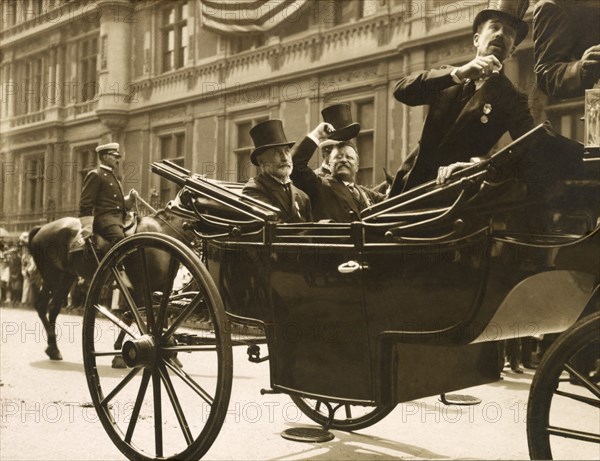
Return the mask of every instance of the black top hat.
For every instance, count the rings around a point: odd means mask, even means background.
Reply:
[[[269,148],[283,146],[293,146],[294,142],[287,141],[283,128],[282,121],[278,119],[274,119],[261,122],[250,129],[250,135],[254,143],[255,147],[250,156],[251,161],[254,165],[258,166],[257,156]]]
[[[523,19],[528,8],[529,4],[529,0],[488,0],[488,7],[479,12],[476,16],[473,23],[473,33],[476,33],[480,24],[489,19],[500,17],[506,19],[512,23],[516,30],[515,46],[522,42],[527,35],[529,28],[527,24]]]
[[[333,125],[335,131],[329,134],[327,138],[340,141],[352,139],[352,138],[356,137],[360,130],[360,124],[352,121],[350,104],[337,104],[324,108],[321,112],[324,121]]]

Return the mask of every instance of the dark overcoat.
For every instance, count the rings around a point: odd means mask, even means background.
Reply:
[[[80,198],[80,203],[79,216],[94,216],[94,229],[97,231],[112,225],[123,225],[126,212],[123,190],[119,181],[110,167],[101,166],[90,171],[86,176]]]
[[[330,219],[336,222],[350,222],[360,220],[360,214],[361,210],[373,204],[381,201],[386,197],[382,194],[371,190],[359,185],[355,186],[360,195],[360,203],[355,199],[345,184],[331,176],[320,176],[309,167],[308,163],[317,146],[311,138],[307,137],[292,147],[292,158],[294,166],[291,177],[295,185],[306,192],[312,202],[314,220]]]
[[[410,106],[429,105],[429,111],[424,122],[421,138],[417,146],[409,155],[397,173],[390,192],[390,197],[436,178],[439,167],[458,162],[467,162],[473,157],[485,156],[507,131],[516,139],[534,127],[534,122],[529,109],[527,97],[517,89],[503,73],[493,74],[477,90],[473,81],[458,85],[450,75],[454,67],[445,67],[402,78],[395,86],[394,97],[399,101]]]
[[[588,48],[600,44],[600,2],[586,2],[567,0],[542,0],[536,4],[534,11],[534,28],[533,32],[535,65],[534,69],[538,85],[546,94],[559,98],[570,98],[583,96],[585,88],[591,88],[600,77],[600,68],[598,64],[594,65],[590,62],[584,63],[580,61],[583,54]]]
[[[251,178],[244,186],[242,193],[279,208],[278,216],[280,221],[288,223],[308,222],[312,220],[311,202],[307,194],[290,183],[291,188],[291,192],[287,192],[284,188],[282,184],[269,175],[264,173],[260,173],[255,178]]]

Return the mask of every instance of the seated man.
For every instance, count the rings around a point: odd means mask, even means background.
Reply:
[[[334,146],[329,158],[330,176],[319,176],[307,165],[317,146],[332,133],[333,127],[327,123],[321,123],[299,143],[293,147],[292,157],[294,168],[291,177],[297,187],[305,191],[310,198],[313,208],[313,215],[316,220],[328,219],[338,222],[352,222],[360,219],[360,212],[365,208],[386,199],[384,195],[355,184],[359,163],[359,159],[356,147],[351,141],[341,141]]]
[[[476,57],[461,67],[446,66],[403,78],[395,85],[394,97],[401,102],[410,106],[429,105],[420,141],[397,172],[389,195],[394,196],[436,178],[442,184],[456,169],[468,165],[472,158],[486,155],[507,130],[514,140],[535,127],[526,96],[518,91],[502,71],[503,63],[514,51],[516,47],[527,35],[528,26],[522,19],[527,9],[528,0],[520,0],[516,2],[492,2],[498,7],[484,9],[475,17],[473,25],[473,43],[476,48]]]
[[[278,216],[281,222],[294,223],[312,221],[311,203],[307,195],[292,184],[290,177],[293,167],[291,157],[290,148],[294,143],[288,142],[284,133],[281,120],[274,119],[258,123],[250,131],[255,147],[251,155],[251,162],[260,168],[260,173],[255,177],[250,179],[243,188],[242,193],[276,207],[280,210]]]

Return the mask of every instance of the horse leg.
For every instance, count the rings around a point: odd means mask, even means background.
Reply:
[[[48,337],[48,345],[46,352],[51,360],[62,360],[63,358],[61,353],[57,345],[56,330],[56,319],[63,305],[65,304],[67,296],[72,284],[75,280],[75,276],[66,273],[61,276],[54,293],[49,307],[48,318],[49,328],[47,329]]]

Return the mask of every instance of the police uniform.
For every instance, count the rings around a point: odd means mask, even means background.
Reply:
[[[106,165],[101,165],[95,169],[90,171],[85,178],[80,200],[80,207],[79,214],[80,218],[94,216],[93,230],[104,238],[112,245],[124,237],[123,229],[126,212],[124,195],[121,185],[112,168]],[[100,146],[96,150],[99,154],[110,153],[118,153],[119,144],[112,143]]]

